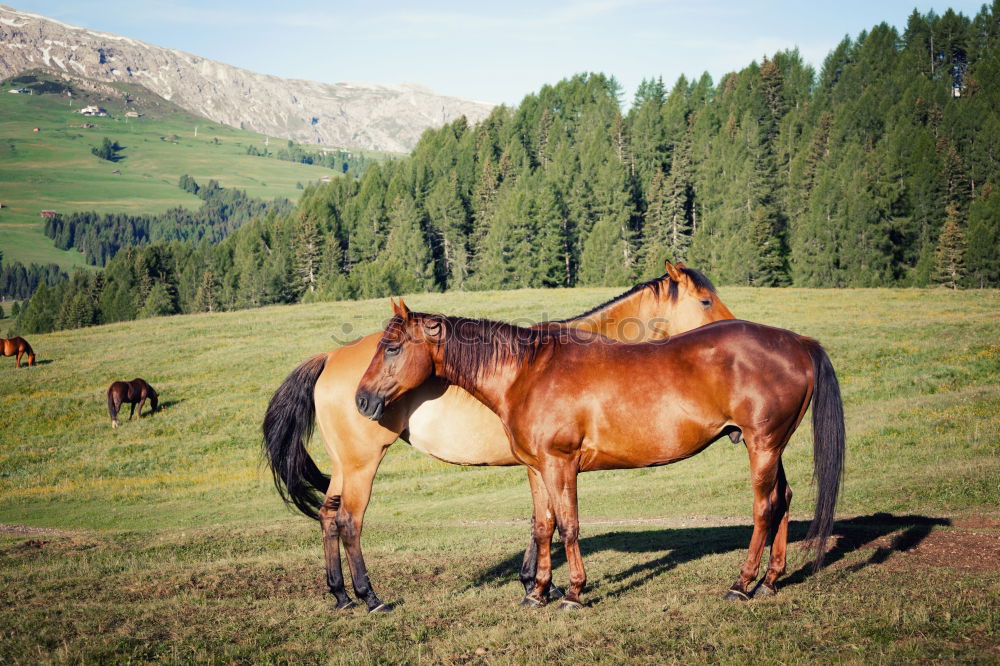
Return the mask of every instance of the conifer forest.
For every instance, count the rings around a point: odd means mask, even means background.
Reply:
[[[527,95],[517,107],[500,106],[476,126],[460,120],[427,133],[406,158],[369,163],[358,177],[352,171],[306,188],[297,205],[267,205],[234,195],[221,198],[217,183],[201,193],[211,225],[197,232],[198,214],[175,211],[134,224],[83,215],[49,222],[49,236],[63,248],[81,245],[101,271],[82,271],[58,280],[34,278],[38,288],[21,310],[17,328],[28,333],[183,312],[216,311],[313,300],[357,299],[427,291],[629,284],[661,274],[665,258],[697,267],[719,284],[819,287],[931,286],[976,289],[1000,284],[1000,2],[995,0],[972,18],[953,12],[910,15],[902,32],[884,23],[836,45],[816,72],[794,51],[778,52],[714,82],[707,74],[695,80],[649,78],[629,97],[612,75],[581,73]],[[217,211],[232,204],[240,210],[234,222]]]

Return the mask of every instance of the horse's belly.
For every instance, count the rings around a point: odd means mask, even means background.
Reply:
[[[602,428],[584,440],[581,452],[581,470],[586,471],[637,468],[670,464],[687,458],[699,452],[711,442],[717,429],[707,428],[700,424],[679,422],[663,428],[637,428],[632,424],[617,428]]]
[[[463,465],[489,465],[500,466],[517,464],[510,447],[508,438],[499,418],[491,411],[470,395],[451,385],[444,394],[439,397],[421,402],[409,415],[407,441],[416,449],[428,455],[449,463]]]

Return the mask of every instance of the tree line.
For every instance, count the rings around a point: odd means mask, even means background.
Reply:
[[[885,23],[839,43],[816,73],[795,50],[779,52],[715,82],[706,74],[693,81],[682,76],[669,88],[656,78],[643,81],[626,113],[617,80],[601,74],[580,74],[527,96],[516,108],[501,106],[474,127],[462,119],[426,133],[408,159],[371,164],[360,178],[339,178],[306,189],[294,211],[259,216],[217,244],[155,243],[115,256],[101,276],[82,274],[57,287],[59,307],[74,299],[89,303],[92,324],[155,313],[208,311],[319,299],[367,298],[415,291],[626,284],[661,273],[664,258],[693,264],[723,284],[826,287],[950,285],[968,287],[1000,286],[1000,194],[997,190],[1000,137],[1000,0],[970,18],[954,12],[911,14],[902,33]],[[86,320],[67,315],[63,323]]]
[[[221,187],[217,181],[211,180],[203,187],[186,173],[179,178],[179,187],[201,198],[204,203],[196,210],[192,211],[178,207],[157,215],[133,215],[122,213],[101,214],[94,212],[78,212],[67,215],[57,215],[46,219],[44,232],[60,250],[75,248],[85,255],[89,264],[103,266],[124,247],[145,245],[157,241],[217,242],[237,229],[247,221],[273,211],[288,213],[292,208],[291,202],[284,199],[269,201],[249,197],[245,191]]]
[[[320,166],[355,176],[361,175],[370,163],[376,161],[359,152],[350,152],[341,150],[327,151],[309,151],[289,139],[285,147],[272,152],[266,147],[262,149],[254,145],[247,145],[246,154],[254,156],[271,157],[285,161]]]
[[[51,263],[43,265],[32,263],[27,266],[18,261],[4,263],[2,251],[0,253],[0,300],[20,300],[27,299],[37,289],[38,285],[44,283],[51,286],[68,279],[68,275],[55,264]]]

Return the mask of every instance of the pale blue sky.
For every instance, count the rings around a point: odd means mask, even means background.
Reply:
[[[973,17],[983,3],[953,0],[949,3],[923,0],[841,0],[835,3],[807,2],[692,0],[565,0],[554,2],[511,0],[504,2],[383,1],[293,0],[283,3],[237,0],[22,0],[13,6],[76,25],[124,35],[264,73],[329,82],[422,83],[438,93],[516,105],[524,95],[580,71],[599,71],[618,77],[630,101],[641,79],[660,75],[669,86],[682,73],[694,78],[706,70],[716,79],[780,49],[798,47],[804,58],[818,69],[827,53],[847,34],[853,37],[883,20],[902,29],[911,10],[943,12],[949,7]]]

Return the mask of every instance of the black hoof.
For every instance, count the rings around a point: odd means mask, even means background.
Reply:
[[[561,611],[576,611],[581,610],[584,608],[583,604],[566,599],[564,599],[558,604],[557,609]]]
[[[335,610],[348,610],[353,609],[357,607],[357,603],[350,599],[340,602],[335,606]]]
[[[727,601],[738,602],[746,602],[750,600],[750,598],[744,591],[734,588],[730,588],[724,596],[723,599]]]
[[[549,598],[553,600],[562,598],[565,596],[561,589],[551,584],[548,591]]]
[[[369,609],[369,614],[383,613],[387,613],[392,612],[393,608],[390,604],[382,603],[374,607]]]
[[[520,605],[523,607],[528,608],[535,609],[540,608],[546,605],[546,602],[530,595],[526,595],[523,599]]]
[[[753,592],[752,596],[754,599],[758,599],[772,597],[777,594],[777,589],[762,582],[756,588]]]

